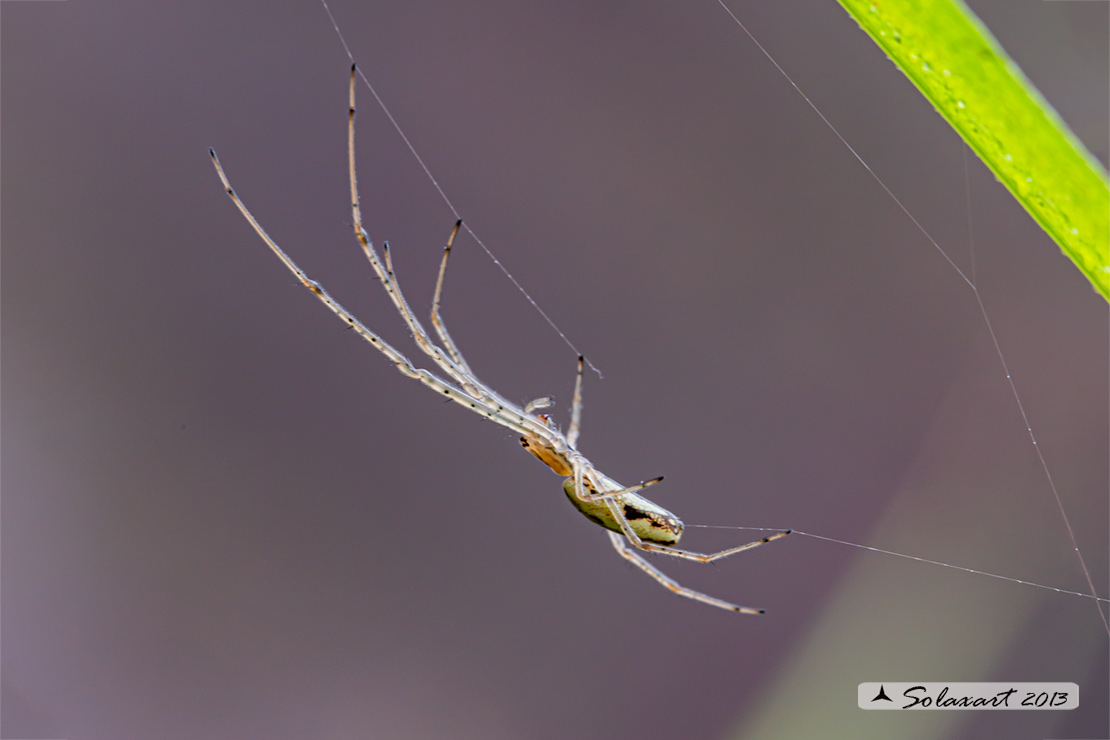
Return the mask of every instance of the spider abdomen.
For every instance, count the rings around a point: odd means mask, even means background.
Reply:
[[[613,499],[621,510],[631,529],[644,541],[667,546],[674,546],[679,542],[683,531],[683,525],[680,519],[672,513],[651,501],[635,493],[625,493]],[[580,499],[575,492],[575,482],[573,476],[564,480],[563,489],[571,503],[589,520],[606,529],[623,534],[620,524],[616,521],[605,500],[588,501]],[[606,482],[613,486],[607,490],[619,490],[623,487],[606,478]],[[595,493],[593,486],[586,484],[590,493]]]

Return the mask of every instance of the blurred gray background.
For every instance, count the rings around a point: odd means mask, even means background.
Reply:
[[[975,738],[1107,737],[1107,636],[1092,601],[796,536],[713,566],[661,562],[681,582],[769,612],[745,618],[674,597],[614,555],[605,536],[566,503],[558,481],[507,433],[405,379],[297,285],[226,199],[207,156],[214,145],[241,197],[296,261],[391,343],[415,351],[351,236],[346,179],[347,58],[319,2],[2,2],[3,246],[3,738]],[[622,482],[666,475],[653,497],[691,523],[795,529],[1079,591],[1085,582],[971,291],[715,2],[331,2],[356,57],[466,220],[605,377],[587,376],[582,451]],[[968,166],[977,282],[1095,583],[1107,588],[1107,305],[976,160]],[[732,8],[962,268],[971,270],[963,145],[835,2],[732,3]],[[444,316],[477,373],[512,399],[554,394],[564,426],[576,357],[469,238],[460,238],[446,288]],[[1107,4],[978,1],[971,4],[1092,151],[1107,160]],[[401,284],[423,317],[453,217],[364,88],[358,146],[364,212],[375,240],[390,239]],[[879,681],[1077,681],[1082,705],[1074,712],[868,713],[854,708],[857,683]],[[687,545],[704,550],[748,540],[753,532],[688,529]]]

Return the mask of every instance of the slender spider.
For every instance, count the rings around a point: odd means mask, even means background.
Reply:
[[[438,311],[448,258],[462,221],[457,221],[445,247],[434,295],[431,320],[443,346],[436,345],[411,310],[397,283],[387,243],[383,245],[384,260],[380,259],[363,226],[358,194],[355,161],[355,66],[351,68],[348,126],[349,177],[355,235],[372,267],[421,350],[436,364],[443,376],[415,367],[410,360],[343,308],[318,283],[310,279],[273,240],[235,194],[214,151],[210,151],[217,173],[232,201],[261,238],[305,287],[362,337],[385,355],[404,375],[417,380],[447,398],[521,435],[522,446],[565,479],[562,486],[569,500],[586,518],[608,530],[611,542],[620,555],[676,594],[724,609],[747,614],[760,614],[763,610],[735,605],[680,585],[642,557],[636,550],[660,553],[706,564],[786,536],[791,529],[716,553],[704,554],[676,548],[683,531],[683,523],[673,514],[637,493],[663,480],[661,476],[626,488],[604,474],[577,450],[582,408],[583,357],[579,356],[569,429],[564,436],[547,413],[532,413],[554,404],[549,397],[536,399],[521,408],[478,379],[451,338]]]

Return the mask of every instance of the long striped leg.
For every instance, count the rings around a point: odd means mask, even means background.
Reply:
[[[387,244],[383,245],[384,261],[379,257],[363,225],[358,192],[355,156],[355,94],[356,68],[352,64],[349,91],[348,149],[350,189],[354,232],[367,258],[397,310],[409,328],[418,347],[428,356],[450,377],[470,394],[483,399],[492,405],[510,406],[510,402],[479,382],[465,365],[460,366],[439,347],[432,342],[424,327],[414,314],[403,294],[394,274]]]
[[[640,555],[630,546],[625,538],[613,532],[609,532],[611,543],[620,555],[643,571],[666,588],[679,595],[697,601],[731,611],[747,614],[763,614],[764,610],[740,606],[709,596],[701,592],[682,586],[673,579],[663,573]]]
[[[230,198],[255,231],[302,284],[307,288],[336,315],[381,352],[406,376],[418,380],[435,391],[485,417],[522,435],[533,435],[532,427],[537,425],[536,421],[524,415],[522,411],[510,405],[494,404],[483,398],[478,398],[461,390],[426,370],[414,367],[407,357],[363,324],[329,295],[318,283],[308,277],[274,241],[245,206],[232,188],[214,151],[210,149],[214,167]]]
[[[455,365],[476,382],[476,377],[449,333],[440,313],[442,294],[448,260],[456,237],[462,225],[461,219],[456,222],[445,246],[439,269],[433,300],[433,304],[430,316],[432,324],[441,340],[443,347],[450,356]],[[527,413],[554,405],[554,401],[549,396],[533,400],[526,409]],[[504,398],[480,382],[478,388],[486,392],[490,400],[502,403],[509,403]],[[386,254],[387,267],[392,275],[392,269],[388,252]]]
[[[354,232],[367,258],[393,303],[412,333],[416,344],[447,374],[473,394],[480,396],[481,392],[472,382],[469,376],[448,357],[430,339],[426,331],[411,310],[393,275],[387,245],[384,264],[379,257],[364,227],[358,191],[355,156],[355,120],[356,114],[355,99],[356,67],[352,64],[350,78],[349,95],[348,136],[349,179]]]
[[[431,322],[441,340],[443,346],[456,364],[466,372],[472,374],[471,370],[450,335],[440,316],[440,307],[442,291],[447,264],[454,241],[462,224],[461,218],[456,223],[447,241],[441,262],[434,294],[431,316]]]

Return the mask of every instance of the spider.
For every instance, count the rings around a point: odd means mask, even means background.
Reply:
[[[452,245],[463,221],[457,221],[444,249],[432,305],[431,322],[442,344],[436,345],[409,307],[394,274],[388,243],[383,244],[382,259],[372,244],[361,220],[355,161],[355,96],[356,66],[351,67],[348,124],[349,174],[354,232],[366,256],[418,346],[437,365],[441,375],[414,366],[408,358],[359,321],[330,296],[318,283],[308,277],[264,230],[233,190],[213,149],[209,149],[216,171],[230,198],[255,231],[300,282],[342,320],[389,359],[401,373],[420,382],[445,397],[521,435],[522,446],[564,479],[562,488],[570,501],[586,518],[608,530],[610,541],[619,554],[672,592],[709,605],[744,614],[761,614],[763,610],[735,605],[681,585],[646,560],[637,551],[655,552],[683,559],[709,563],[787,536],[791,529],[751,542],[708,555],[677,548],[684,526],[678,517],[638,493],[663,480],[661,476],[626,488],[601,472],[577,449],[582,411],[583,356],[579,356],[569,426],[565,435],[546,413],[533,413],[553,405],[551,397],[538,398],[521,407],[503,397],[476,377],[451,337],[439,313],[442,288]]]

